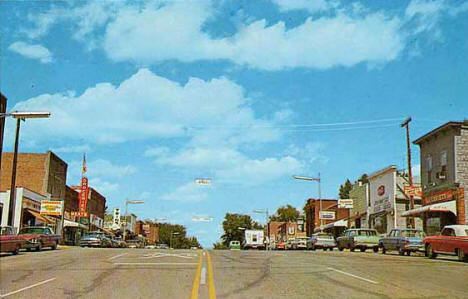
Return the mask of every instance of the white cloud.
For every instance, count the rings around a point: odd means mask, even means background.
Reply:
[[[69,146],[57,147],[52,149],[53,152],[58,153],[87,153],[91,152],[91,147],[88,145],[71,145]]]
[[[189,182],[176,188],[173,192],[165,194],[160,197],[163,200],[171,201],[190,202],[197,202],[204,201],[209,199],[209,194],[206,186],[202,186],[198,185],[193,182]]]
[[[130,4],[121,2],[114,4],[100,1],[74,7],[62,12],[55,8],[49,14],[45,13],[30,17],[38,29],[36,35],[45,35],[52,25],[65,20],[72,20],[72,37],[85,43],[91,48],[101,47],[110,58],[115,61],[132,61],[139,64],[150,64],[173,59],[185,62],[191,62],[201,60],[228,60],[238,65],[267,70],[276,70],[299,67],[326,69],[339,66],[350,67],[360,63],[366,63],[372,66],[395,60],[408,48],[408,41],[413,40],[416,35],[423,33],[438,34],[436,28],[440,11],[445,10],[452,16],[468,9],[467,5],[453,6],[440,2],[415,0],[409,4],[404,14],[399,14],[394,11],[375,11],[357,3],[339,5],[335,2],[297,0],[293,1],[284,1],[274,0],[282,11],[305,9],[312,14],[329,10],[333,12],[319,17],[309,17],[303,23],[288,29],[284,22],[269,23],[266,19],[255,20],[238,24],[237,32],[230,36],[212,37],[204,26],[216,16],[215,8],[207,1],[179,1],[173,2],[161,1]]]
[[[28,44],[19,40],[18,42],[15,42],[9,46],[9,50],[17,53],[25,57],[38,60],[44,64],[52,62],[52,55],[50,51],[45,47],[41,45],[37,44]]]
[[[100,178],[91,178],[89,181],[89,186],[93,188],[97,191],[102,195],[106,197],[107,197],[114,192],[116,192],[119,188],[119,184],[117,183],[112,183],[104,180]]]
[[[95,160],[88,160],[86,164],[87,164],[87,174],[89,178],[96,177],[102,177],[108,179],[120,179],[134,174],[137,172],[137,168],[133,166],[129,165],[119,165],[115,164],[110,161],[103,159],[97,159]],[[81,174],[82,165],[82,161],[76,161],[76,160],[69,163],[69,167],[71,172],[76,175]]]
[[[249,106],[242,87],[225,78],[213,79],[207,82],[193,77],[184,85],[156,75],[147,69],[141,69],[118,86],[107,83],[101,83],[84,91],[82,95],[76,96],[71,93],[44,94],[16,104],[13,110],[51,111],[50,119],[34,120],[34,126],[22,127],[22,135],[25,139],[54,141],[85,140],[91,143],[109,144],[158,137],[192,137],[194,144],[223,144],[234,146],[245,143],[277,140],[280,134],[276,129],[263,125],[271,125],[270,121],[257,118]],[[250,126],[260,126],[258,130],[250,129]]]

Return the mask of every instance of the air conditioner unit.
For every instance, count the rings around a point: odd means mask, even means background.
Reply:
[[[445,180],[446,178],[446,173],[444,172],[437,172],[436,175],[437,179],[441,180]]]

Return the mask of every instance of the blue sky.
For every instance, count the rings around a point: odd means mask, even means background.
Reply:
[[[69,163],[68,184],[78,184],[82,152],[87,153],[90,184],[106,196],[109,208],[121,206],[125,198],[145,200],[145,204],[130,207],[142,219],[163,217],[174,223],[181,223],[207,247],[221,235],[220,225],[226,212],[245,213],[262,222],[264,216],[251,213],[253,209],[275,209],[281,205],[291,204],[301,208],[306,198],[317,196],[317,185],[293,180],[292,175],[323,175],[323,197],[336,198],[340,183],[394,164],[403,169],[406,164],[404,132],[398,124],[408,116],[412,116],[412,140],[446,121],[467,119],[468,97],[468,1],[338,1],[273,0],[269,1],[159,1],[151,2],[95,1],[89,2],[1,1],[1,90],[8,98],[9,110],[45,110],[53,112],[51,119],[28,121],[22,126],[20,148],[25,152],[54,151]],[[13,123],[7,123],[5,147],[11,151],[13,141]],[[194,185],[194,178],[212,177],[212,186]],[[211,216],[213,222],[194,222],[193,216]],[[413,146],[414,165],[419,165],[418,148]]]

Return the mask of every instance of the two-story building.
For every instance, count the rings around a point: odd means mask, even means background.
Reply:
[[[336,236],[340,235],[348,226],[348,221],[350,214],[348,208],[340,208],[338,205],[338,200],[334,199],[316,199],[312,198],[308,200],[304,210],[306,215],[306,228],[307,236],[311,236],[312,234],[320,231],[324,231],[332,234]]]
[[[468,185],[468,121],[459,122],[451,121],[429,132],[412,142],[420,147],[421,177],[423,190],[422,207],[411,211],[410,215],[422,217],[424,224],[424,230],[431,235],[440,231],[443,226],[453,224],[466,224],[468,218],[467,201],[464,192]]]

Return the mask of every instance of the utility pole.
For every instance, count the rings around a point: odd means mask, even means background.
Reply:
[[[408,170],[409,179],[409,183],[410,187],[413,187],[412,169],[411,158],[410,139],[409,128],[409,124],[413,118],[409,117],[401,124],[401,127],[405,127],[406,129],[407,152]],[[414,208],[414,199],[413,195],[410,195],[410,208],[408,209],[413,210]],[[415,229],[415,224],[414,217],[410,217],[410,224],[411,228]]]
[[[1,174],[2,164],[3,142],[4,136],[5,121],[5,117],[0,117],[0,172]],[[0,93],[0,114],[6,114],[7,98]]]
[[[13,157],[12,168],[11,185],[10,190],[9,211],[8,218],[8,225],[14,228],[15,205],[16,193],[16,174],[17,168],[18,152],[19,134],[20,128],[21,118],[17,118],[17,123],[15,137],[14,153]]]

